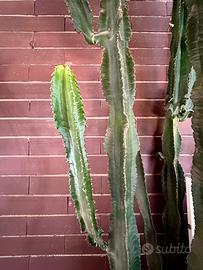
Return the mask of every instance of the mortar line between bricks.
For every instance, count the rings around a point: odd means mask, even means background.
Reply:
[[[0,198],[54,198],[52,197],[59,198],[66,198],[67,196],[68,200],[70,196],[70,194],[58,194],[60,193],[54,194],[44,194],[34,193],[36,194],[30,193],[32,194],[4,194],[0,195]],[[112,195],[109,193],[93,193],[93,196],[96,197],[108,197]],[[148,192],[148,194],[152,196],[157,195],[162,195],[162,193]],[[69,199],[67,202],[69,205]],[[67,214],[69,214],[68,212]]]
[[[67,177],[67,174],[63,175],[65,174],[53,174],[49,175],[45,174],[41,174],[37,175],[32,175],[31,176],[32,178],[37,177]],[[30,173],[29,175],[23,174],[24,175],[20,174],[8,174],[4,175],[6,174],[2,174],[1,173],[0,178],[3,177],[26,177],[30,176]],[[161,173],[145,173],[145,176],[157,176],[161,175]],[[107,174],[91,174],[91,176],[95,176],[106,177],[109,175]],[[186,174],[190,175],[189,173]]]
[[[64,152],[64,154],[56,155],[51,154],[49,155],[34,155],[30,156],[24,155],[0,155],[0,158],[24,158],[22,159],[27,158],[29,159],[34,158],[50,158],[50,157],[54,158],[59,157],[59,158],[67,156],[65,154]],[[99,154],[89,154],[86,156],[91,157],[107,157],[107,154],[103,154],[97,153]],[[153,154],[141,153],[142,157],[155,157],[156,155],[157,154]],[[192,154],[189,154],[184,153],[180,154],[180,156],[192,156]]]
[[[0,117],[0,121],[3,120],[17,120],[21,121],[26,120],[36,120],[34,121],[39,120],[52,120],[53,122],[53,118],[51,117],[44,117],[38,118],[40,117]],[[159,116],[141,116],[137,117],[134,118],[138,119],[165,119],[165,117]],[[92,120],[90,119],[95,120],[93,119],[98,120],[108,120],[108,117],[103,116],[101,117],[94,116],[96,117],[91,116],[93,117],[86,117],[87,120]]]
[[[96,257],[104,257],[107,255],[105,254],[100,254],[102,253],[94,254],[79,254],[81,253],[77,254],[77,253],[75,254],[51,254],[39,255],[41,254],[37,255],[12,255],[4,256],[0,256],[0,259],[13,258],[29,258],[27,257],[34,258],[44,258],[49,257],[47,258],[52,257],[93,257],[91,256]]]
[[[53,46],[55,47],[47,46],[37,46],[36,45],[35,50],[62,50],[66,51],[71,50],[95,50],[102,51],[102,49],[100,48],[90,48],[83,46],[85,47],[81,47],[61,46]],[[165,46],[159,47],[136,47],[135,49],[134,45],[132,48],[130,45],[129,49],[132,51],[137,50],[157,50],[161,51],[162,50],[169,50],[170,48]],[[0,47],[0,49],[5,49],[14,50],[18,49],[19,50],[28,50],[31,48],[29,47]],[[96,63],[95,65],[97,65]]]
[[[41,102],[47,101],[45,102],[50,102],[51,100],[50,98],[44,99],[33,99],[35,98],[31,99],[29,98],[21,99],[15,99],[3,98],[5,99],[0,99],[0,102],[30,102],[28,101],[33,102],[38,102],[43,101]],[[144,101],[148,102],[157,101],[165,101],[165,99],[161,99],[153,98],[149,99],[145,98],[146,99],[141,98],[137,98],[135,101],[135,102]],[[83,101],[106,101],[105,98],[83,98]]]
[[[71,17],[70,15],[52,14],[20,14],[1,14],[2,17],[20,17],[25,18],[29,17],[34,18],[38,17],[41,18],[60,18],[71,19]],[[172,16],[164,14],[162,15],[129,15],[130,18],[169,18]],[[97,15],[92,16],[95,18],[99,18],[99,16]]]
[[[49,86],[50,82],[51,81],[3,81],[1,82],[0,83],[1,84],[48,84]],[[151,80],[147,81],[143,80],[141,81],[137,80],[136,83],[139,84],[158,84],[162,83],[166,84],[169,82],[165,80],[159,81],[149,81]],[[88,81],[82,80],[84,81],[78,81],[79,84],[100,84],[100,81]]]
[[[171,35],[171,32],[165,31],[132,31],[132,34],[154,34],[167,35]],[[41,31],[36,33],[45,34],[65,34],[63,35],[69,34],[73,34],[77,36],[78,34],[77,32],[73,31],[72,31],[66,30],[68,31]],[[21,31],[12,31],[12,32],[22,34],[29,34],[33,32],[31,31],[23,31],[19,30]],[[11,33],[11,31],[7,30],[3,31],[4,30],[0,30],[0,34],[3,33]],[[7,16],[11,16],[9,15],[4,15]],[[88,46],[87,44],[86,46]]]
[[[3,218],[11,218],[9,219],[16,218],[40,218],[38,217],[42,218],[46,218],[44,217],[48,218],[61,217],[67,217],[65,218],[71,217],[75,217],[76,219],[76,213],[72,213],[70,214],[41,214],[33,215],[35,214],[31,215],[1,215],[0,217],[0,221]],[[96,213],[96,217],[102,217],[106,216],[107,217],[111,215],[111,213]],[[153,213],[154,216],[161,215],[161,213]],[[135,213],[135,216],[139,216],[142,214],[138,213]]]

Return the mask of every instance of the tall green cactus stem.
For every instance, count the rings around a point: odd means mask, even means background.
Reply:
[[[168,111],[166,117],[162,139],[162,148],[164,161],[164,165],[162,177],[163,189],[166,200],[166,205],[163,217],[166,235],[166,245],[169,246],[171,245],[176,246],[179,244],[183,244],[187,245],[187,227],[184,216],[183,206],[183,202],[185,194],[185,182],[184,173],[178,159],[181,146],[181,137],[178,130],[178,123],[186,119],[191,115],[193,108],[192,102],[190,98],[192,89],[195,79],[195,73],[190,63],[187,49],[185,36],[187,16],[187,9],[184,0],[176,0],[173,5],[172,25],[171,58],[168,76],[169,81],[168,86],[168,100],[167,98]],[[165,259],[164,269],[172,269],[172,267],[184,267],[185,263],[185,259],[183,255],[177,254],[168,254]]]
[[[140,246],[139,235],[137,231],[134,212],[134,198],[136,186],[138,191],[137,195],[138,201],[144,220],[147,241],[156,249],[156,237],[152,221],[141,159],[133,107],[135,91],[134,78],[134,64],[128,48],[128,43],[131,36],[131,30],[124,0],[102,0],[100,4],[101,8],[99,20],[99,31],[95,34],[92,33],[92,16],[89,5],[88,0],[65,0],[69,7],[75,28],[78,32],[82,32],[88,42],[98,44],[104,48],[103,62],[101,68],[101,79],[105,96],[110,108],[109,125],[107,132],[105,143],[107,153],[109,157],[109,179],[112,197],[112,210],[110,226],[110,234],[107,252],[112,270],[139,270],[141,266],[140,259]],[[161,260],[159,254],[153,253],[147,257],[148,265],[150,270],[161,270]]]
[[[203,197],[203,0],[188,0],[189,15],[187,29],[187,41],[191,62],[196,72],[197,79],[193,89],[192,95],[192,99],[194,106],[194,111],[192,121],[192,127],[194,132],[195,146],[195,151],[193,159],[192,174],[192,189],[194,202],[195,222],[196,224],[194,241],[193,239],[192,243],[191,254],[189,255],[188,262],[188,270],[198,270],[202,269],[203,265]]]
[[[91,186],[90,175],[85,147],[84,137],[85,125],[85,118],[83,106],[79,92],[78,86],[74,75],[68,66],[65,67],[61,65],[54,70],[52,81],[52,108],[57,129],[58,129],[64,140],[67,158],[69,160],[70,168],[70,181],[71,193],[80,223],[82,231],[86,231],[88,234],[89,241],[93,244],[98,246],[105,250],[106,246],[101,237],[101,231],[98,227],[96,222],[94,205]]]

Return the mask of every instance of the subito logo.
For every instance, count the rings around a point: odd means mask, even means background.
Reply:
[[[142,253],[145,255],[151,255],[154,251],[154,247],[149,243],[147,243],[143,245],[142,248]]]

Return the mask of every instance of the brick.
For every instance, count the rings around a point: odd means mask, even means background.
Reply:
[[[27,224],[28,228],[28,234],[31,235],[50,235],[71,234],[79,234],[80,232],[80,228],[79,223],[76,217],[76,216],[71,215],[73,216],[60,216],[54,217],[56,216],[40,217],[32,217],[28,218]]]
[[[100,82],[96,81],[92,82],[79,82],[80,92],[83,98],[90,99],[104,98],[103,97],[103,93],[102,88]]]
[[[189,154],[193,155],[193,154],[195,150],[194,140],[192,136],[188,137],[190,136],[186,137],[182,136],[181,152],[183,154]]]
[[[137,124],[138,130],[138,134],[144,136],[160,136],[162,133],[164,119],[158,118],[146,118],[142,119],[138,119]]]
[[[143,65],[138,65],[136,68],[136,75],[137,81],[166,81],[167,79],[167,68],[166,66],[162,66],[154,65],[155,66],[149,65],[151,66]]]
[[[1,65],[0,68],[0,74],[1,82],[8,81],[27,81],[28,79],[28,67],[25,65]]]
[[[20,14],[19,15],[25,14],[26,15],[30,15],[34,14],[34,1],[32,0],[23,0],[21,1],[0,1],[0,8],[1,14],[9,15],[13,14],[14,15]]]
[[[0,179],[0,195],[3,194],[3,195],[8,194],[6,195],[17,194],[28,194],[28,191],[29,177],[25,177],[21,176],[17,177],[17,176],[14,177],[10,176],[6,176],[8,177],[1,176]]]
[[[0,49],[0,53],[1,63],[4,64],[54,64],[63,63],[64,61],[64,54],[63,50],[53,49],[15,49],[11,48],[13,49],[2,48],[4,49]]]
[[[185,173],[187,174],[191,174],[191,170],[193,161],[193,156],[180,156],[180,157],[179,159]]]
[[[61,157],[14,157],[10,156],[12,157],[2,157],[1,160],[0,170],[0,174],[9,175],[40,175],[47,174],[45,175],[55,174],[66,173],[66,165],[65,158]],[[10,164],[14,164],[11,167]]]
[[[167,15],[169,15],[169,17],[172,13],[173,3],[172,2],[168,2],[166,3],[167,7]]]
[[[8,82],[4,83],[0,82],[0,99],[45,99],[50,98],[50,83],[46,83],[26,82]]]
[[[88,66],[73,66],[72,68],[76,75],[77,80],[80,81],[99,81],[100,79],[100,71],[99,73],[100,67],[98,66],[90,66],[86,65]]]
[[[161,33],[151,32],[145,33],[135,32],[137,33],[133,33],[132,36],[131,40],[129,44],[130,48],[168,48],[169,46],[169,34],[165,33]]]
[[[75,48],[87,47],[91,46],[87,44],[84,39],[82,35],[78,33],[74,32],[69,33],[65,32],[37,32],[39,33],[35,33],[34,39],[34,43],[36,48],[41,47],[49,47],[62,48],[73,47]]]
[[[0,217],[0,236],[7,236],[26,235],[26,218],[24,217]],[[1,262],[0,260],[0,264],[1,266]]]
[[[0,210],[1,215],[37,215],[41,214],[45,215],[52,214],[67,214],[67,207],[68,199],[65,197],[39,197],[27,196],[24,196],[20,197],[0,197],[0,203],[1,201]]]
[[[36,257],[32,257],[30,260],[30,269],[28,270],[37,270],[35,269],[42,270],[46,269],[53,270],[58,269],[63,270],[67,270],[67,265],[69,270],[81,270],[81,268],[91,270],[96,270],[94,269],[100,270],[104,270],[105,268],[105,257],[103,256],[80,256],[75,255],[71,256],[62,256]]]
[[[129,1],[128,4],[128,11],[129,15],[138,16],[165,16],[166,14],[166,3],[164,2],[146,1]]]
[[[4,258],[0,257],[0,266],[1,266],[3,270],[9,270],[13,269],[18,270],[28,270],[29,264],[29,259],[28,257],[16,258],[15,257],[9,258]]]
[[[0,119],[0,136],[45,136],[58,135],[53,122],[52,120],[38,120],[40,119],[34,120],[30,120],[32,119],[26,120],[21,119],[17,120],[8,119],[10,120],[8,120]]]
[[[51,102],[49,101],[31,101],[30,106],[30,117],[51,117],[53,116],[51,106]]]
[[[41,16],[3,16],[1,17],[0,18],[0,31],[22,31],[27,32],[40,31],[64,31],[64,17],[54,16],[45,17]]]
[[[166,95],[167,83],[165,82],[155,82],[157,81],[143,82],[140,81],[136,83],[136,98],[139,99],[165,99]],[[144,74],[143,73],[142,69],[141,71],[142,71],[140,75]],[[149,68],[148,66],[147,68]]]
[[[150,174],[160,174],[162,171],[163,166],[163,162],[159,160],[156,156],[142,156],[143,163],[144,167],[145,173]]]
[[[88,119],[87,124],[86,135],[91,136],[89,135],[94,136],[104,136],[106,132],[107,126],[107,119]]]
[[[148,117],[146,116],[153,117],[160,117],[165,115],[165,102],[161,101],[157,101],[150,100],[144,101],[140,100],[136,100],[135,102],[134,109],[135,115],[138,117]]]
[[[149,175],[145,176],[147,187],[148,192],[151,193],[162,193],[162,188],[161,175]]]
[[[19,138],[0,138],[0,155],[28,155],[28,143],[27,139]],[[1,109],[1,105],[0,107]]]
[[[52,237],[22,237],[20,238],[16,237],[6,238],[8,237],[2,238],[0,238],[0,254],[1,256],[12,255],[37,255],[50,254],[54,253],[63,254],[64,252],[64,237],[54,236]]]
[[[191,125],[191,119],[187,119],[186,121],[182,122],[179,123],[179,128],[181,135],[185,135],[189,136],[188,135],[192,136],[193,135],[193,131]]]
[[[140,141],[141,146],[140,146],[142,154],[152,154],[150,155],[157,154],[159,152],[161,152],[161,137],[142,137],[141,136]]]
[[[19,102],[13,101],[0,101],[0,117],[28,117],[29,115],[29,102],[27,101],[17,101]]]
[[[169,51],[168,49],[146,48],[144,49],[141,48],[137,49],[133,49],[132,52],[133,57],[136,64],[147,65],[167,65],[169,61]]]
[[[60,176],[31,176],[30,179],[30,194],[68,194],[69,192],[69,186],[68,177]]]
[[[1,160],[0,170],[0,174],[7,175],[41,175],[62,174],[66,174],[67,168],[65,156],[63,157],[32,157],[34,156],[26,157],[16,157],[10,156],[12,157],[2,157]],[[106,172],[106,166],[107,160],[106,156],[90,156],[89,159],[92,173],[101,174]],[[13,165],[12,167],[10,166],[11,162]]]
[[[170,19],[166,17],[148,16],[150,17],[144,16],[140,17],[131,17],[132,30],[138,32],[168,32],[169,28],[169,23]]]
[[[47,0],[36,0],[35,3],[35,14],[38,15],[43,15],[41,14],[50,15],[66,15],[67,13],[67,8],[64,2],[65,1],[53,0],[51,2]]]
[[[0,35],[0,47],[7,47],[11,48],[12,47],[25,48],[29,48],[31,47],[30,43],[32,39],[33,34],[28,32],[27,33],[21,32],[1,32]],[[1,1],[0,4],[2,3]]]
[[[87,240],[85,236],[65,236],[65,253],[68,254],[98,254],[103,253],[99,247],[94,247],[88,244]]]
[[[102,176],[97,176],[99,175],[95,176],[96,175],[92,176],[91,174],[91,180],[93,192],[95,194],[102,194]]]
[[[47,0],[36,0],[35,13],[36,15],[41,14],[50,15],[64,15],[68,14],[68,9],[62,0],[52,0],[52,2],[51,2]],[[94,1],[90,1],[90,5],[92,10],[93,10],[94,15],[98,15],[99,13],[99,1],[97,0],[92,0]]]
[[[102,52],[101,49],[97,48],[93,48],[81,49],[73,48],[75,49],[66,49],[65,52],[65,59],[66,59],[74,64],[100,64],[102,56]]]
[[[33,155],[63,155],[65,154],[65,150],[62,138],[31,138],[30,141],[30,154]]]

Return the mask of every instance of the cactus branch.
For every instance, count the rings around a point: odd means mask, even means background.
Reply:
[[[88,1],[86,0],[65,0],[66,5],[69,7],[74,26],[77,32],[82,32],[86,40],[89,44],[93,44],[94,42],[93,35],[94,37],[92,22],[93,18]]]
[[[101,237],[101,231],[98,227],[96,222],[94,205],[91,186],[90,175],[85,147],[84,136],[85,124],[86,126],[85,119],[84,110],[77,83],[74,75],[68,66],[65,67],[61,65],[56,67],[52,77],[52,108],[57,129],[63,138],[66,151],[67,159],[69,160],[70,168],[70,182],[71,194],[77,213],[78,219],[79,219],[82,231],[86,231],[88,234],[88,238],[91,243],[100,247],[104,250],[106,249],[106,245]]]

